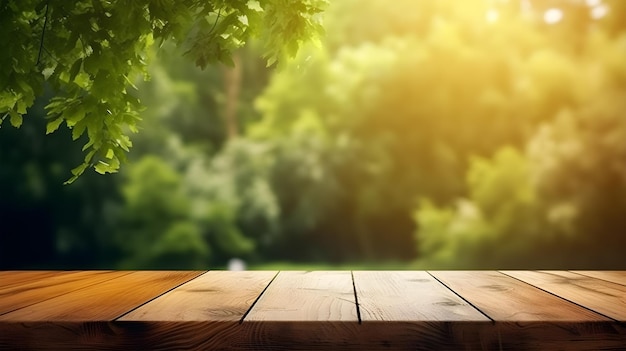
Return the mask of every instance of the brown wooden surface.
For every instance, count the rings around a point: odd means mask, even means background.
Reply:
[[[62,272],[53,276],[47,275],[40,276],[34,275],[29,275],[29,279],[22,279],[20,283],[15,283],[4,289],[0,290],[0,315],[26,307],[36,303],[62,295],[124,275],[131,273],[129,272],[93,271],[86,271],[84,272]]]
[[[505,273],[507,274],[556,295],[616,320],[626,321],[626,286],[606,281],[580,275],[575,273],[563,271],[511,271]]]
[[[59,276],[67,274],[74,274],[80,271],[28,271],[23,270],[19,271],[0,271],[0,292],[4,291],[5,289],[31,282],[40,280],[46,277],[55,276]]]
[[[489,319],[452,292],[442,285],[426,272],[422,271],[397,271],[393,272],[377,271],[355,271],[353,275],[360,308],[361,321],[489,321]]]
[[[311,272],[297,271],[285,271],[279,273],[263,295],[259,299],[247,316],[246,321],[261,321],[265,320],[280,321],[358,321],[356,305],[351,274],[349,271],[315,271]]]
[[[623,285],[626,285],[626,271],[572,271],[575,273],[590,277],[604,280]]]
[[[73,290],[66,293],[14,311],[0,316],[0,321],[14,320],[29,321],[94,321],[111,320],[163,293],[199,275],[201,272],[192,272],[174,271],[170,272],[144,271],[138,271],[127,274],[118,271],[119,276],[94,285],[90,284],[82,288]]]
[[[604,316],[593,311],[601,308],[623,311],[624,286],[608,281],[620,275],[583,272],[408,271],[398,272],[381,271],[283,272],[139,272],[59,272],[51,274],[0,272],[0,278],[13,277],[2,281],[0,292],[14,289],[15,294],[0,295],[0,304],[36,296],[39,301],[0,316],[0,350],[27,349],[46,350],[92,349],[121,350],[336,350],[626,350],[626,319],[619,312]],[[120,276],[94,283],[93,279],[98,279],[107,274]],[[69,282],[54,284],[49,283],[74,276]],[[69,290],[55,294],[64,283]],[[53,296],[46,295],[54,286]]]
[[[350,322],[323,322],[261,321],[244,323],[191,321],[173,322],[130,322],[98,322],[14,323],[0,322],[0,349],[55,350],[324,350],[546,350],[624,350],[626,329],[616,323],[600,322],[581,327],[580,324],[565,322],[546,328],[535,323],[520,324],[511,322],[495,324],[488,322],[434,322],[430,323],[390,322],[370,322],[361,324]]]
[[[212,271],[204,274],[199,277],[119,318],[120,321],[235,321],[239,322],[260,294],[268,285],[277,272],[238,272]]]
[[[559,298],[495,271],[437,271],[430,273],[450,288],[495,321],[523,322],[534,321],[606,321],[606,318],[574,304],[569,303]]]

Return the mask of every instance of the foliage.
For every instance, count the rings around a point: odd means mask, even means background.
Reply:
[[[191,205],[183,192],[181,179],[178,173],[159,158],[149,156],[133,164],[128,175],[128,181],[122,189],[125,201],[121,226],[115,233],[116,240],[124,255],[129,257],[128,261],[122,263],[122,267],[139,267],[143,268],[176,262],[178,267],[202,267],[209,249],[202,239],[200,228],[189,216],[189,209]]]
[[[71,149],[69,129],[61,129],[49,145],[42,138],[43,107],[30,110],[22,128],[32,139],[20,140],[11,127],[0,130],[1,184],[19,184],[1,188],[2,224],[16,238],[26,232],[24,241],[40,239],[60,262],[91,262],[94,267],[191,268],[222,265],[235,255],[253,266],[275,260],[343,264],[358,262],[369,268],[380,262],[411,263],[418,268],[586,268],[623,268],[625,214],[626,48],[623,0],[428,1],[398,0],[391,7],[387,1],[344,0],[331,3],[324,16],[328,36],[318,45],[303,45],[294,59],[273,71],[258,61],[265,44],[253,41],[235,53],[243,76],[242,81],[228,81],[231,71],[211,64],[203,71],[185,63],[171,41],[145,52],[152,81],[138,83],[137,95],[150,109],[141,112],[142,132],[133,138],[132,164],[100,183],[85,175],[63,192],[51,186],[67,163],[82,159],[79,150]],[[16,253],[25,268],[38,265],[33,255]],[[28,209],[42,226],[41,234],[27,223]],[[238,98],[224,93],[229,84],[240,84]],[[226,118],[226,104],[235,101],[238,108]],[[545,12],[561,13],[560,20],[548,22]],[[238,133],[228,133],[225,126],[234,118]],[[14,145],[35,156],[36,162],[19,153]],[[59,203],[84,203],[63,210]],[[93,261],[76,259],[94,251]],[[214,23],[218,13],[211,13],[209,24]]]
[[[318,238],[331,232],[335,245],[343,246],[344,258],[356,245],[359,257],[375,257],[385,251],[383,244],[393,245],[392,253],[397,256],[412,242],[406,235],[411,230],[423,261],[455,268],[465,263],[477,267],[522,265],[533,252],[547,254],[535,264],[555,265],[582,261],[582,256],[571,257],[577,240],[592,240],[608,213],[623,214],[624,206],[617,200],[606,206],[588,196],[581,202],[593,208],[594,225],[575,223],[555,225],[546,214],[555,206],[567,214],[572,203],[560,194],[552,201],[537,189],[537,166],[513,149],[522,149],[564,111],[583,111],[600,99],[613,111],[614,122],[623,121],[620,99],[624,87],[623,72],[624,68],[623,32],[608,31],[605,26],[614,19],[621,5],[613,1],[594,5],[556,1],[547,6],[536,4],[525,10],[516,2],[503,3],[439,1],[435,3],[407,1],[393,8],[374,1],[363,7],[349,1],[331,6],[327,12],[327,29],[334,34],[323,48],[305,47],[287,68],[275,74],[258,102],[264,121],[250,130],[252,136],[263,139],[291,138],[303,122],[318,129],[328,145],[340,140],[352,146],[343,149],[333,146],[333,156],[349,164],[336,169],[324,162],[324,179],[349,197],[334,196],[335,208],[321,219],[309,235]],[[587,172],[598,172],[598,176],[576,176],[571,197],[582,181],[591,182],[589,191],[599,198],[607,194],[593,185],[603,177],[598,164]],[[565,164],[555,165],[552,153],[543,145],[536,152],[551,160],[544,163],[563,172],[557,179],[573,178]],[[563,21],[554,25],[544,22],[544,12],[554,7],[565,13]],[[417,228],[401,225],[419,198],[423,199],[417,214]],[[617,144],[604,149],[588,148],[620,164]],[[609,236],[597,248],[622,241],[615,231],[618,222],[613,218]],[[588,126],[604,123],[598,110],[589,113]],[[595,136],[600,140],[618,140],[617,132],[611,137],[605,128]],[[329,230],[324,221],[345,224],[343,231]],[[608,13],[595,19],[594,6],[606,6]],[[321,246],[327,255],[333,250],[327,241],[309,241]],[[283,185],[298,182],[299,174],[292,171]],[[568,143],[584,135],[581,129],[568,136]],[[572,152],[569,156],[581,162],[591,157]],[[359,14],[346,19],[341,10],[353,9]],[[613,177],[609,184],[621,190],[621,178]],[[316,140],[316,133],[309,133],[299,138]],[[357,244],[348,249],[343,239]],[[552,250],[560,251],[561,255],[547,255]],[[495,20],[484,17],[493,11]],[[352,159],[345,156],[355,152],[358,156]],[[307,211],[316,214],[317,206]],[[599,253],[590,250],[589,258]],[[469,181],[462,183],[467,171]],[[307,222],[299,220],[299,229]],[[569,205],[558,206],[560,200]]]
[[[529,164],[523,155],[511,147],[499,150],[492,160],[474,159],[468,173],[467,181],[470,193],[469,199],[459,199],[453,207],[439,208],[427,200],[423,200],[415,214],[419,229],[417,236],[422,257],[428,260],[428,264],[441,268],[463,267],[467,269],[483,269],[496,266],[502,268],[513,268],[517,265],[535,265],[540,266],[547,262],[523,262],[530,257],[540,258],[542,243],[550,233],[545,231],[547,226],[543,225],[536,192],[531,183]],[[548,238],[555,241],[563,238]]]
[[[199,159],[191,163],[187,171],[185,184],[188,188],[188,193],[194,200],[194,210],[206,225],[207,238],[220,251],[213,259],[223,262],[230,257],[249,257],[255,249],[271,240],[275,230],[277,210],[274,197],[264,176],[268,168],[268,160],[261,145],[235,139],[228,143],[219,155],[212,159],[208,164]]]
[[[583,43],[583,54],[576,58],[577,80],[585,83],[568,89],[562,86],[558,91],[562,92],[583,89],[577,104],[564,104],[556,106],[550,122],[540,125],[526,144],[526,151],[522,153],[509,149],[501,149],[491,160],[481,159],[474,160],[468,174],[468,198],[459,200],[456,206],[436,207],[425,200],[414,214],[420,228],[417,234],[424,263],[441,267],[455,267],[459,264],[467,268],[530,268],[547,267],[564,268],[581,267],[613,268],[624,266],[622,248],[626,243],[624,228],[626,176],[624,165],[626,120],[624,103],[626,95],[624,75],[626,67],[623,63],[616,65],[611,64],[623,46],[624,37],[612,42],[598,32],[591,32]]]
[[[153,44],[172,39],[202,68],[221,62],[232,65],[231,52],[253,37],[258,37],[263,41],[264,55],[271,65],[280,55],[293,56],[302,42],[311,38],[321,30],[319,14],[324,6],[324,0],[302,0],[294,1],[278,0],[205,2],[196,0],[134,1],[129,3],[118,1],[77,1],[70,3],[58,1],[10,1],[0,3],[0,37],[9,55],[0,56],[0,113],[16,127],[20,127],[24,115],[47,84],[54,89],[55,95],[47,106],[47,133],[55,132],[63,122],[72,130],[72,138],[77,141],[84,133],[88,137],[82,151],[88,150],[81,165],[73,169],[70,183],[91,166],[99,173],[116,172],[132,144],[127,131],[136,132],[141,104],[132,90],[134,77],[139,73],[145,73],[147,51]]]
[[[543,126],[529,142],[526,153],[522,154],[512,149],[501,149],[492,160],[475,159],[468,174],[469,199],[459,199],[457,206],[438,208],[425,200],[414,214],[419,226],[418,238],[424,264],[445,268],[462,266],[466,268],[538,268],[542,267],[567,268],[614,268],[623,266],[623,248],[626,243],[624,214],[626,193],[626,175],[624,168],[625,150],[623,140],[626,127],[623,92],[616,95],[607,95],[589,103],[576,112],[564,110],[550,124]]]
[[[553,123],[542,128],[529,143],[528,157],[533,166],[533,178],[550,226],[542,230],[564,233],[565,237],[563,251],[575,256],[582,266],[617,267],[623,260],[622,246],[626,245],[626,235],[623,229],[626,224],[624,213],[626,209],[626,169],[624,163],[626,155],[626,117],[625,112],[626,84],[619,90],[605,93],[575,111],[565,110],[556,117]],[[607,74],[606,79],[613,80],[615,76]]]
[[[18,269],[43,267],[63,269],[95,267],[110,268],[118,257],[116,251],[111,243],[111,233],[115,230],[114,205],[119,198],[119,176],[102,177],[95,173],[86,174],[71,187],[63,186],[67,171],[74,164],[81,161],[83,157],[72,141],[70,130],[61,130],[55,134],[46,136],[40,131],[45,130],[44,99],[39,99],[29,111],[20,129],[0,128],[0,223],[0,266],[6,269]]]

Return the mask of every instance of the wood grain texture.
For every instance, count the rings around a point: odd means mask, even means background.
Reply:
[[[462,297],[495,321],[519,322],[542,321],[567,321],[571,322],[580,321],[607,321],[604,317],[573,304],[498,272],[492,271],[431,271],[430,273]]]
[[[360,311],[361,321],[463,321],[488,321],[490,320],[424,271],[355,271],[353,273]]]
[[[121,317],[119,321],[240,321],[257,298],[270,282],[277,272],[273,271],[238,272],[218,271],[211,271],[200,276]]]
[[[372,322],[361,324],[354,322],[320,321],[294,323],[287,321],[261,321],[240,323],[225,321],[139,322],[42,322],[8,323],[0,321],[0,349],[59,350],[279,350],[485,350],[624,350],[626,329],[616,322],[559,323],[533,322],[521,324],[513,322],[470,322],[466,321],[450,322]]]
[[[26,307],[36,303],[69,293],[87,286],[94,285],[124,275],[131,273],[129,272],[97,271],[84,271],[80,272],[59,272],[53,275],[43,275],[34,280],[23,281],[21,284],[13,284],[1,290],[0,291],[0,315]],[[29,276],[35,277],[38,275],[29,274]]]
[[[626,285],[626,271],[572,271],[572,272],[586,276],[604,280],[623,285]]]
[[[580,305],[609,317],[623,322],[626,321],[626,286],[565,271],[506,271],[505,273],[509,275]]]
[[[138,271],[127,274],[119,271],[120,276],[107,280],[95,285],[88,285],[59,296],[42,301],[0,316],[0,321],[13,321],[17,322],[36,321],[101,321],[111,320],[125,313],[176,286],[197,276],[202,272],[176,271]],[[76,283],[81,285],[81,280]]]
[[[62,295],[21,309],[30,312],[20,317],[12,312],[0,317],[14,315],[12,319],[0,319],[0,350],[272,350],[612,350],[626,350],[626,324],[601,316],[516,279],[497,272],[478,272],[432,272],[433,276],[445,277],[459,285],[454,295],[459,294],[474,304],[469,297],[478,293],[478,301],[497,312],[490,316],[496,321],[448,319],[446,311],[429,311],[433,305],[425,304],[423,313],[433,313],[432,318],[425,318],[414,311],[409,313],[411,320],[388,320],[393,316],[402,316],[392,301],[411,295],[422,304],[437,297],[418,294],[423,284],[442,291],[444,302],[459,302],[448,298],[451,292],[424,276],[424,272],[382,272],[378,274],[354,272],[354,284],[365,305],[370,304],[373,317],[386,320],[365,320],[359,324],[355,309],[351,272],[280,272],[268,286],[242,323],[234,317],[241,314],[237,293],[249,304],[257,290],[251,286],[268,280],[268,272],[209,272],[194,278],[201,272],[186,272],[189,276],[178,285],[173,282],[185,272],[136,272]],[[590,315],[579,319],[569,319],[572,315],[580,317],[578,310],[570,311],[571,306],[581,309]],[[368,291],[379,296],[381,306],[376,306],[377,297],[367,302]],[[567,318],[557,319],[560,315],[555,309],[566,307]],[[133,310],[115,321],[116,310]],[[168,283],[163,285],[177,288],[171,290],[158,283],[161,275]],[[444,310],[456,307],[442,304]]]
[[[0,293],[6,289],[15,287],[15,286],[40,280],[44,278],[59,275],[68,274],[72,274],[80,271],[38,271],[18,270],[16,271],[0,271]]]
[[[245,319],[245,321],[262,321],[266,320],[279,321],[297,321],[301,322],[312,321],[358,321],[355,299],[351,275],[350,271],[316,271],[312,272],[294,271],[285,271],[279,273],[263,295],[259,299]]]

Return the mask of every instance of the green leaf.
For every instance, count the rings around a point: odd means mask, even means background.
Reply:
[[[46,126],[46,134],[48,134],[52,133],[58,129],[60,125],[63,121],[63,117],[59,117],[55,119],[48,122]]]
[[[90,78],[88,74],[81,72],[79,73],[78,73],[74,80],[75,83],[80,87],[84,89],[86,89],[88,86],[90,82]]]
[[[17,101],[17,112],[22,115],[26,113],[27,109],[27,105],[25,101],[22,99],[21,99]]]
[[[21,115],[14,110],[10,110],[9,113],[10,117],[10,121],[11,125],[17,128],[19,128],[22,124],[23,120],[22,115]]]
[[[16,82],[23,92],[27,93],[32,91],[32,89],[28,83],[21,79],[17,79]]]
[[[275,56],[271,56],[267,58],[267,60],[266,67],[270,67],[271,66],[275,63],[276,63],[277,59]]]
[[[50,77],[54,72],[54,68],[49,67],[42,70],[42,75],[43,75],[45,80],[48,80]]]
[[[82,151],[84,151],[88,149],[90,147],[95,144],[95,140],[91,139],[82,147]]]
[[[78,179],[78,175],[74,175],[76,176],[73,176],[62,184],[66,185],[69,185],[73,183],[74,181]]]
[[[113,149],[109,148],[106,153],[105,157],[108,159],[112,159],[114,157],[114,153]]]
[[[86,128],[87,125],[84,119],[76,123],[72,129],[72,138],[73,140],[77,140],[84,132]]]
[[[102,161],[98,161],[98,163],[96,163],[94,167],[95,171],[99,173],[100,174],[104,174],[111,171],[111,165],[107,163]]]
[[[96,150],[91,150],[91,151],[87,153],[84,159],[84,163],[87,164],[91,163],[91,161],[96,152]]]
[[[64,117],[68,126],[69,127],[73,127],[85,117],[85,112],[83,107],[81,106],[71,108],[67,109],[65,113],[64,112]]]
[[[70,77],[70,81],[74,81],[74,80],[80,71],[80,70],[82,63],[83,60],[79,60],[81,59],[77,60],[76,60],[72,66],[69,72]]]
[[[7,91],[3,91],[1,92],[0,93],[0,109],[4,111],[7,111],[15,106],[17,100],[15,95]]]
[[[259,1],[252,0],[247,2],[247,7],[252,10],[259,12],[262,12],[263,10],[263,9],[260,5]]]
[[[86,169],[88,166],[88,164],[86,163],[84,163],[71,170],[71,173],[76,176],[78,176],[82,174]]]
[[[86,169],[89,165],[88,163],[82,163],[82,164],[75,168],[70,171],[73,175],[71,178],[64,182],[64,185],[67,185],[73,183],[79,176],[83,174]]]

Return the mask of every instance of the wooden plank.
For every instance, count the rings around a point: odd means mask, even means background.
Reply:
[[[129,274],[129,272],[95,271],[83,271],[81,272],[58,272],[52,276],[45,275],[35,281],[24,281],[23,284],[13,285],[0,291],[0,315],[26,307],[36,303],[69,293],[87,286],[94,285],[124,275]]]
[[[14,311],[0,316],[0,321],[92,321],[111,320],[123,314],[172,288],[198,276],[202,272],[172,271],[137,271],[108,280],[95,285],[90,285],[67,293]]]
[[[149,322],[94,322],[87,326],[76,323],[15,323],[4,325],[0,321],[0,349],[54,350],[242,350],[272,351],[279,350],[413,350],[468,350],[497,349],[497,341],[481,348],[480,330],[467,325],[439,322],[425,331],[424,324],[407,325],[400,334],[389,333],[390,329],[384,327],[390,322],[376,322],[360,325],[356,322],[342,322],[334,321],[294,323],[289,321],[238,322],[205,322],[199,321],[165,322],[153,321]],[[483,323],[482,329],[493,330],[491,323]]]
[[[498,272],[492,271],[433,271],[429,272],[458,294],[495,321],[521,322],[536,321],[598,321],[609,320],[604,317],[573,304]]]
[[[241,272],[211,271],[171,291],[117,319],[121,321],[232,321],[239,322],[254,302],[276,274],[276,271],[247,271]]]
[[[584,271],[572,271],[572,272],[590,277],[604,280],[623,285],[626,285],[626,271],[590,271],[586,270]]]
[[[316,271],[312,272],[296,271],[285,271],[279,273],[266,291],[260,298],[246,317],[244,321],[296,321],[300,322],[313,321],[358,321],[356,305],[351,274],[349,271]]]
[[[353,275],[362,321],[461,321],[490,321],[484,315],[456,295],[424,271],[354,271]]]
[[[259,321],[242,323],[226,321],[185,321],[175,322],[151,321],[43,322],[0,322],[0,349],[57,350],[268,350],[425,350],[623,350],[626,343],[626,331],[623,325],[616,321],[591,323],[569,322],[552,323],[546,322],[474,322],[470,321],[408,322],[373,321],[361,324],[357,322],[323,321],[302,322],[284,321]]]
[[[563,271],[506,271],[507,274],[544,290],[609,317],[621,321],[626,321],[626,286],[594,278],[583,276],[575,273]]]
[[[47,277],[49,277],[61,274],[71,274],[79,272],[77,271],[2,271],[0,274],[0,293],[7,289],[20,285],[37,281]]]
[[[0,320],[0,349],[61,350],[105,349],[112,350],[136,350],[141,349],[160,350],[183,349],[234,350],[424,350],[604,350],[623,350],[626,343],[626,324],[608,319],[601,321],[546,321],[542,319],[526,321],[483,321],[447,320],[435,321],[365,321],[360,325],[355,317],[349,318],[338,300],[349,297],[347,305],[354,305],[350,277],[341,276],[328,279],[309,273],[313,278],[304,278],[302,273],[296,274],[302,282],[293,282],[293,291],[280,281],[281,274],[287,281],[294,280],[283,271],[269,286],[247,316],[251,316],[267,296],[280,299],[265,306],[271,306],[279,303],[310,312],[292,319],[274,320],[267,318],[257,321],[246,318],[242,324],[235,320],[155,320],[151,317],[140,321],[101,319],[99,314],[92,319],[64,321],[55,317],[36,320]],[[127,283],[128,288],[120,292],[110,287],[106,290],[112,299],[126,299],[126,295],[142,294],[141,284]],[[503,295],[511,294],[507,286],[493,286],[489,289],[501,292],[492,296],[506,309],[516,308]],[[85,309],[103,309],[96,295],[93,304],[81,305]],[[299,299],[309,294],[313,295],[311,303],[298,304]],[[282,312],[276,307],[268,313],[284,317],[283,312],[293,316],[291,311]],[[171,291],[189,288],[196,280],[192,280]],[[506,276],[508,282],[513,281],[534,290],[532,286]],[[159,317],[167,318],[167,310],[157,310]],[[545,308],[545,301],[537,300],[537,308]],[[94,296],[81,296],[74,294],[75,298],[94,299]],[[343,293],[347,279],[349,293]],[[216,304],[228,305],[228,298]],[[151,300],[157,302],[170,293]],[[184,310],[188,304],[182,303],[180,308]],[[271,289],[280,294],[271,295]],[[552,295],[544,292],[538,296]],[[360,280],[355,275],[355,284]]]

